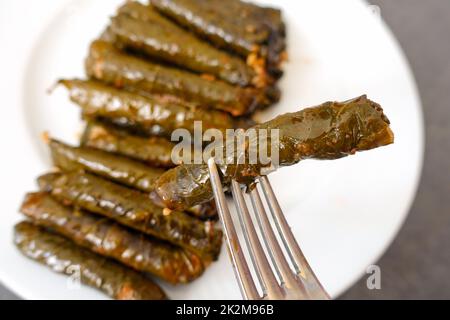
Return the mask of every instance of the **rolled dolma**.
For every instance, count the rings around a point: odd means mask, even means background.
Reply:
[[[144,134],[162,136],[170,138],[173,131],[177,129],[186,129],[193,133],[194,130],[194,121],[201,121],[203,130],[206,130],[211,128],[218,129],[223,131],[230,128],[234,128],[241,123],[234,119],[228,114],[222,111],[212,110],[196,107],[192,105],[175,102],[160,96],[150,95],[144,96],[111,87],[97,81],[73,80],[62,80],[59,82],[69,90],[70,99],[81,107],[85,117],[89,119],[101,118],[120,119],[122,122],[126,120],[129,126],[139,126],[138,130]]]
[[[129,49],[155,59],[167,62],[200,74],[207,74],[235,85],[244,86],[258,85],[263,87],[268,80],[264,69],[258,78],[256,72],[240,58],[217,49],[174,23],[160,14],[152,7],[133,1],[125,4],[119,9],[119,13],[111,19],[109,29],[119,47]]]
[[[208,260],[217,258],[221,248],[222,232],[214,227],[214,222],[205,222],[190,216],[185,213],[162,208],[156,205],[143,193],[108,181],[90,174],[79,172],[71,172],[69,173],[52,173],[39,177],[38,181],[41,191],[50,192],[53,197],[64,204],[82,208],[88,211],[102,215],[116,221],[120,224],[193,251]]]
[[[123,227],[112,221],[89,213],[62,205],[45,192],[27,194],[20,209],[22,213],[31,219],[33,223],[51,230],[71,240],[78,245],[86,248],[100,255],[111,258],[138,271],[150,273],[173,284],[186,283],[198,278],[204,271],[203,263],[198,256],[190,252],[146,236]]]
[[[72,276],[79,270],[80,281],[84,284],[98,289],[114,299],[123,300],[162,300],[167,298],[162,289],[148,278],[137,272],[113,261],[102,257],[85,249],[79,247],[70,241],[60,236],[44,230],[28,222],[21,222],[15,226],[14,243],[23,254],[31,259],[41,263],[47,266],[56,272]]]
[[[89,122],[83,134],[81,141],[81,145],[128,157],[142,162],[150,166],[166,168],[170,168],[175,166],[171,158],[172,150],[175,144],[163,138],[155,137],[143,137],[129,134],[127,131],[116,128],[97,122]]]
[[[304,109],[298,112],[281,115],[272,120],[254,127],[258,134],[262,129],[268,133],[266,141],[256,140],[256,144],[267,143],[269,161],[265,164],[259,163],[251,164],[247,161],[237,162],[237,159],[249,159],[250,146],[247,140],[242,143],[242,153],[235,152],[226,159],[217,159],[219,168],[223,176],[222,182],[227,185],[232,178],[243,184],[250,184],[265,171],[264,175],[278,167],[292,165],[304,159],[318,159],[329,160],[336,159],[362,151],[384,146],[393,143],[394,137],[389,125],[390,124],[380,105],[370,100],[365,96],[344,102],[328,102],[316,107]],[[153,197],[155,201],[161,202],[169,208],[179,210],[211,200],[213,196],[209,178],[209,172],[206,164],[188,164],[176,167],[163,174],[156,182]],[[278,163],[272,163],[271,144],[271,129],[278,129],[279,139],[275,142],[278,147]]]
[[[66,171],[84,170],[117,182],[145,192],[149,192],[153,190],[153,184],[166,170],[158,168],[153,168],[141,163],[122,156],[115,155],[104,151],[83,147],[72,147],[51,138],[49,142],[49,147],[54,165]]]
[[[56,140],[50,138],[49,147],[54,165],[65,171],[70,171],[83,170],[103,177],[110,180],[139,190],[148,193],[153,192],[153,184],[165,171],[164,169],[154,168],[148,166],[140,162],[135,161],[128,158],[92,148],[82,147],[72,147]],[[186,210],[189,213],[200,218],[215,218],[217,214],[215,206],[210,203],[206,203]]]
[[[190,29],[194,32],[218,46],[239,54],[247,58],[250,65],[265,69],[275,76],[281,76],[281,64],[284,59],[286,43],[285,38],[286,29],[281,15],[281,11],[277,9],[261,7],[250,3],[238,0],[150,0],[151,4],[161,12],[174,20],[181,25]]]
[[[244,115],[252,112],[255,108],[264,107],[271,103],[263,90],[251,88],[236,87],[222,81],[206,79],[198,75],[185,71],[150,62],[127,54],[121,51],[108,42],[98,40],[91,43],[89,54],[86,60],[86,71],[88,76],[119,88],[126,88],[144,95],[152,95],[156,94],[172,96],[191,102],[205,108],[212,108],[228,112],[234,116]]]

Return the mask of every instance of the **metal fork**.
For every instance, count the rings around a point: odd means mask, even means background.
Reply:
[[[262,201],[257,186],[249,192],[254,213],[267,252],[267,256],[257,233],[251,216],[244,199],[244,192],[241,185],[232,179],[231,190],[236,205],[239,220],[256,278],[252,274],[241,246],[223,190],[221,180],[213,157],[208,162],[212,187],[218,212],[223,225],[229,254],[233,265],[234,272],[244,299],[253,300],[281,300],[304,299],[330,299],[328,295],[313,272],[296,241],[285,218],[271,186],[267,176],[260,177],[257,181],[261,187],[281,242],[277,238]],[[287,260],[280,245],[284,246],[288,258]],[[258,292],[257,283],[261,289],[262,293]],[[273,271],[270,264],[269,259],[272,263]]]

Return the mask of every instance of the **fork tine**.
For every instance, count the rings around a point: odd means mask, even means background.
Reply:
[[[210,174],[210,179],[218,212],[221,220],[223,222],[225,235],[226,237],[228,252],[231,258],[233,269],[241,291],[242,296],[246,299],[259,299],[260,297],[257,290],[240,244],[236,230],[234,226],[230,212],[223,191],[220,178],[213,158],[208,160],[208,166]]]
[[[306,297],[305,289],[301,281],[295,275],[284,255],[284,254],[276,237],[260,197],[257,187],[255,187],[250,194],[256,217],[261,230],[264,235],[263,239],[267,248],[273,264],[284,286],[289,289],[295,289],[299,290],[298,297]]]
[[[231,189],[233,197],[236,202],[236,207],[238,211],[238,216],[239,220],[243,233],[247,248],[250,250],[251,245],[250,238],[250,233],[244,220],[244,215],[241,210],[247,210],[247,207],[243,197],[240,191],[240,186],[236,181],[232,180],[232,189]],[[261,275],[261,273],[257,264],[255,258],[253,254],[249,254],[252,263],[255,269],[255,273],[261,286],[264,296],[267,291]]]
[[[271,186],[267,176],[262,176],[260,179],[262,189],[279,233],[280,233],[282,240],[300,278],[301,277],[302,281],[306,288],[309,296],[314,299],[328,299],[330,298],[317,278],[302,252],[286,220],[279,204]]]
[[[264,294],[273,299],[281,298],[283,294],[281,289],[275,276],[273,273],[264,251],[257,234],[241,190],[239,183],[233,180],[232,183],[232,192],[237,205],[238,213],[242,218],[244,231],[248,237],[250,257],[255,264],[255,268],[263,288]]]

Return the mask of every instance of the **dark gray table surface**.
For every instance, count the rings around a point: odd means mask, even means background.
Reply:
[[[426,152],[424,169],[420,187],[416,199],[406,223],[394,243],[378,263],[381,269],[381,290],[367,290],[365,277],[343,295],[341,299],[450,299],[450,293],[450,233],[450,101],[450,0],[370,0],[371,3],[380,7],[382,16],[394,32],[407,55],[417,80],[423,102],[426,125]],[[18,298],[0,284],[0,299],[13,299]]]

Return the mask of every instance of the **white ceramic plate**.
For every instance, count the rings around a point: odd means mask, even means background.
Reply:
[[[281,82],[284,97],[279,104],[265,113],[264,118],[331,100],[345,100],[365,93],[382,104],[391,121],[396,137],[395,145],[330,162],[306,161],[296,166],[283,169],[273,175],[272,181],[288,219],[312,266],[328,291],[335,297],[352,284],[365,272],[367,266],[375,262],[390,244],[406,217],[415,193],[421,171],[423,148],[423,129],[420,102],[412,74],[401,50],[388,29],[365,2],[354,0],[343,1],[309,0],[299,1],[272,1],[282,8],[288,25],[290,62],[286,66],[286,73]],[[89,42],[101,32],[119,1],[15,1],[1,1],[0,12],[2,55],[0,61],[2,70],[1,97],[2,104],[0,181],[2,210],[0,217],[0,280],[23,298],[54,299],[84,299],[105,298],[102,294],[88,288],[69,290],[65,278],[21,256],[11,243],[13,224],[21,219],[17,210],[25,192],[37,189],[34,179],[50,167],[40,135],[45,130],[70,142],[75,142],[80,131],[79,112],[68,100],[64,90],[57,90],[50,96],[45,92],[60,77],[83,76],[83,62]],[[219,262],[212,265],[201,279],[189,285],[175,288],[164,286],[172,298],[204,299],[241,298],[227,256],[224,249]]]

